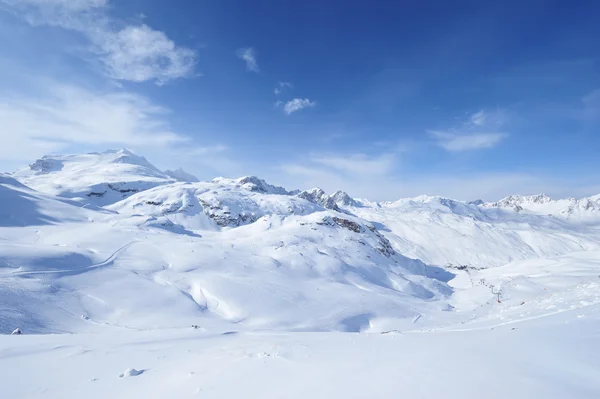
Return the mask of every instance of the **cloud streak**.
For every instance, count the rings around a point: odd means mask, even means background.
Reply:
[[[393,154],[385,154],[375,157],[369,157],[364,154],[351,154],[347,156],[332,155],[326,156],[313,156],[309,159],[314,163],[328,167],[343,173],[374,175],[380,175],[388,173],[394,166],[396,158]]]
[[[179,46],[164,33],[143,24],[139,25],[125,24],[109,15],[109,4],[107,0],[0,0],[9,10],[25,19],[28,23],[34,26],[45,25],[57,27],[77,32],[86,37],[90,43],[89,52],[97,57],[109,77],[117,80],[137,82],[154,81],[161,85],[171,80],[193,76],[197,53],[189,48]]]
[[[251,47],[241,48],[236,51],[237,57],[244,61],[246,65],[247,70],[257,73],[261,72],[260,71],[257,61],[257,55],[255,49]]]
[[[448,151],[455,152],[473,150],[492,148],[507,136],[505,133],[483,133],[461,134],[452,132],[434,131],[430,131],[429,133],[436,141],[437,145]]]

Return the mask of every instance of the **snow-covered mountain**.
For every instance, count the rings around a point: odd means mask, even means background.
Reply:
[[[401,253],[434,265],[459,265],[484,268],[502,265],[512,261],[560,255],[579,250],[592,250],[599,248],[600,242],[598,232],[600,221],[594,207],[579,213],[576,218],[572,215],[564,214],[560,217],[538,212],[493,206],[470,204],[441,197],[421,196],[396,201],[358,207],[344,207],[345,210],[363,218],[377,223],[381,230]]]
[[[379,203],[354,199],[341,190],[330,195],[319,189],[289,191],[252,176],[235,179],[222,178],[196,183],[184,171],[162,172],[143,157],[124,150],[79,155],[46,156],[12,175],[2,175],[0,226],[9,239],[0,242],[4,278],[12,282],[2,287],[2,297],[10,298],[18,288],[37,300],[15,304],[18,310],[1,316],[6,328],[17,323],[39,331],[75,331],[91,328],[88,322],[141,328],[197,322],[219,325],[235,322],[258,328],[323,329],[359,330],[398,323],[417,314],[448,307],[452,289],[447,284],[455,270],[477,270],[499,267],[512,262],[551,258],[581,251],[600,251],[600,222],[597,211],[600,206],[594,198],[551,201],[547,196],[509,197],[496,203],[467,203],[441,197],[423,196]],[[41,276],[55,288],[49,292],[35,281]],[[153,306],[153,312],[138,319],[139,307]],[[124,287],[135,287],[140,297],[132,298]],[[52,322],[40,300],[52,305]],[[88,275],[94,275],[94,284],[88,285]],[[18,322],[25,314],[29,322]]]
[[[444,299],[451,290],[446,283],[452,274],[443,270],[403,256],[373,224],[349,213],[327,208],[303,198],[301,193],[271,185],[255,177],[235,179],[218,178],[209,182],[185,183],[167,178],[143,158],[122,150],[97,154],[45,157],[44,161],[13,175],[23,182],[33,182],[43,195],[6,176],[2,194],[12,205],[3,219],[21,230],[0,231],[12,239],[0,242],[0,262],[4,284],[0,286],[0,298],[11,305],[0,314],[0,328],[7,333],[11,325],[20,325],[31,332],[84,331],[110,326],[133,328],[152,328],[198,324],[205,326],[224,326],[233,323],[251,328],[358,331],[393,320],[406,321],[425,309],[446,309],[449,305]],[[104,208],[95,207],[77,197],[100,186],[106,188],[105,194],[97,198]],[[29,196],[37,201],[32,208],[42,216],[17,219],[30,202]],[[117,184],[132,190],[108,196],[109,188]],[[102,182],[103,172],[110,181]]]
[[[513,210],[517,212],[522,212],[568,218],[588,218],[593,215],[600,218],[600,207],[599,196],[579,199],[573,198],[554,200],[544,194],[540,194],[533,196],[523,196],[513,195],[496,202],[480,204],[481,206],[491,208],[496,208]]]
[[[600,244],[596,228],[600,223],[600,202],[594,198],[553,200],[544,195],[530,196],[511,196],[494,203],[476,201],[467,203],[442,197],[422,196],[381,203],[353,199],[345,192],[339,191],[330,195],[318,188],[304,191],[289,191],[253,176],[235,179],[217,178],[209,182],[192,182],[195,178],[180,170],[163,173],[142,157],[125,150],[89,154],[45,157],[13,175],[19,181],[45,193],[103,206],[122,215],[141,215],[154,218],[143,223],[181,231],[228,228],[250,224],[265,216],[302,216],[325,210],[358,217],[376,226],[401,254],[438,266],[461,265],[482,268],[501,265],[516,260],[560,255],[574,251],[596,249]]]
[[[205,367],[199,372],[209,398],[245,396],[248,376],[260,370],[252,397],[270,397],[263,387],[273,385],[273,375],[284,375],[286,382],[275,391],[288,395],[290,382],[305,372],[310,382],[324,371],[326,376],[343,381],[345,396],[352,397],[356,390],[346,386],[347,375],[365,375],[366,369],[351,366],[368,362],[369,380],[377,380],[385,389],[369,383],[360,396],[396,392],[398,358],[414,371],[406,383],[416,397],[431,386],[412,381],[414,375],[431,375],[432,365],[443,370],[434,378],[461,393],[469,385],[474,398],[489,393],[489,384],[455,384],[467,369],[478,382],[500,373],[508,381],[523,378],[513,364],[539,359],[532,367],[536,392],[549,385],[548,392],[569,392],[559,397],[587,397],[573,392],[570,373],[567,385],[545,375],[564,369],[563,358],[571,359],[569,370],[591,370],[577,385],[584,393],[594,392],[598,379],[589,377],[599,370],[595,346],[600,318],[600,195],[582,199],[553,200],[545,196],[512,196],[494,203],[467,202],[429,195],[383,203],[354,199],[342,190],[329,195],[319,188],[289,191],[252,176],[201,181],[181,170],[161,172],[144,158],[124,149],[84,155],[46,156],[14,174],[0,174],[0,334],[13,332],[31,336],[0,336],[0,374],[11,381],[2,381],[3,393],[34,398],[49,392],[56,397],[184,397],[197,390],[194,367]],[[33,383],[23,382],[19,370],[31,369],[40,374]],[[298,384],[295,397],[315,396]],[[56,379],[41,371],[61,365]],[[322,393],[323,384],[316,384],[313,393]],[[243,382],[242,387],[230,383],[232,378]],[[340,396],[337,390],[325,394],[326,397]],[[433,398],[441,394],[434,390],[427,391]],[[366,332],[371,334],[342,334],[341,332]],[[114,378],[130,379],[114,384]],[[547,359],[561,359],[559,365]]]
[[[107,151],[100,153],[92,153],[77,155],[51,155],[42,157],[25,168],[14,173],[13,177],[29,187],[41,192],[95,204],[104,205],[116,202],[133,194],[159,185],[176,181],[176,179],[159,170],[144,158],[124,149]]]

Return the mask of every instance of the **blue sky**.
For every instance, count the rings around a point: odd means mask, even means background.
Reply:
[[[253,174],[289,188],[319,186],[330,192],[341,188],[354,196],[382,200],[424,194],[448,196],[465,200],[477,198],[492,200],[515,193],[530,194],[545,192],[554,196],[582,196],[600,193],[600,45],[599,3],[591,1],[470,1],[378,2],[318,1],[48,0],[0,0],[0,134],[4,144],[0,150],[0,170],[12,171],[47,153],[87,152],[119,147],[131,148],[162,168],[182,167],[205,180],[220,175],[233,177]]]

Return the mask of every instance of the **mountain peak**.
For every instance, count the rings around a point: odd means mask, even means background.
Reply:
[[[265,194],[270,194],[289,195],[290,193],[284,188],[279,186],[275,186],[267,183],[266,181],[255,176],[246,176],[237,179],[236,182],[243,187],[252,191],[259,192]]]
[[[334,202],[340,206],[351,206],[355,207],[360,206],[360,203],[351,197],[344,191],[339,190],[334,193],[335,194],[330,195]]]
[[[324,208],[339,211],[339,207],[338,206],[332,197],[328,196],[322,189],[318,188],[311,188],[313,189],[302,191],[296,195],[300,198],[321,206]]]
[[[111,149],[103,151],[101,154],[115,154],[130,155],[134,155],[134,153],[128,149],[124,148],[119,148],[121,149]],[[99,154],[97,153],[89,153],[92,154]]]

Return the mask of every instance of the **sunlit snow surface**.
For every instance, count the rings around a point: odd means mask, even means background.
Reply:
[[[427,196],[384,203],[353,199],[341,191],[330,196],[319,190],[288,191],[253,177],[200,182],[183,171],[161,172],[142,157],[125,150],[70,156],[49,156],[12,175],[0,175],[0,331],[0,397],[106,398],[111,397],[314,398],[415,397],[476,398],[600,398],[600,318],[600,198],[552,200],[544,196],[510,197],[495,203],[467,203]],[[18,327],[24,335],[9,335]]]

